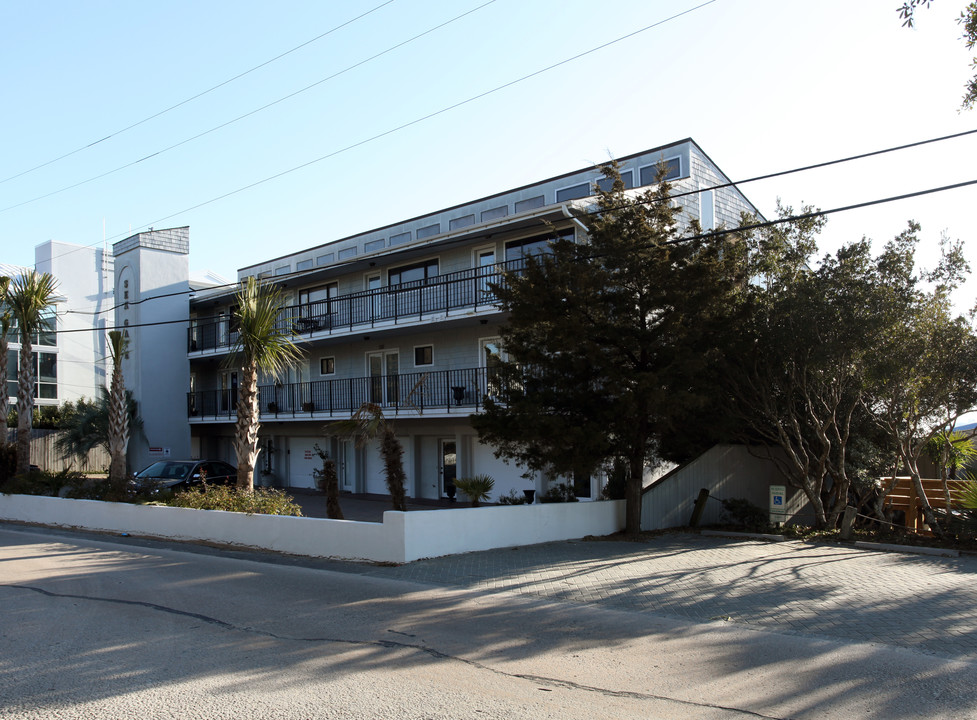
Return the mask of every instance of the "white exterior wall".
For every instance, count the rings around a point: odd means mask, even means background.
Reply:
[[[138,234],[114,244],[116,325],[122,328],[128,320],[129,356],[122,364],[126,388],[132,391],[144,424],[143,432],[129,439],[129,469],[137,470],[162,457],[185,458],[190,456],[190,434],[187,419],[186,393],[189,388],[189,367],[187,361],[187,324],[171,322],[188,316],[189,266],[189,228],[178,228]]]
[[[721,499],[744,498],[764,509],[769,508],[769,486],[786,484],[772,462],[751,455],[746,447],[737,445],[717,445],[693,461],[677,469],[647,489],[642,497],[641,529],[649,530],[686,526],[690,520],[699,491],[704,487],[711,493],[699,525],[705,525],[719,522],[722,511]],[[787,487],[787,521],[799,521],[802,515],[808,521],[805,511],[806,499],[800,490]]]
[[[83,397],[97,399],[100,388],[107,387],[110,377],[107,355],[105,327],[113,321],[112,304],[113,263],[111,257],[101,249],[48,240],[35,248],[35,267],[37,271],[50,273],[58,282],[56,294],[65,299],[58,306],[58,328],[57,343],[58,365],[58,403],[77,400]]]
[[[582,230],[568,215],[569,204],[582,209],[592,205],[593,198],[560,196],[560,190],[592,185],[602,174],[595,166],[329,242],[243,268],[237,275],[279,278],[291,303],[298,303],[301,291],[316,289],[335,282],[339,297],[366,290],[366,278],[379,275],[381,287],[388,285],[391,269],[437,259],[439,276],[478,267],[478,250],[493,248],[496,263],[504,262],[506,242],[548,234],[553,228]],[[282,383],[356,380],[361,385],[369,373],[368,352],[397,352],[401,387],[410,389],[422,374],[478,368],[482,364],[480,340],[497,337],[504,316],[496,309],[474,300],[467,306],[438,309],[405,317],[386,316],[371,321],[368,312],[352,327],[342,327],[339,313],[331,324],[301,337],[307,358],[300,373],[291,373]],[[425,396],[425,385],[420,384],[410,400],[384,410],[402,437],[408,494],[425,498],[439,498],[440,439],[455,439],[458,449],[457,475],[490,474],[496,482],[493,500],[513,489],[519,494],[530,487],[541,493],[548,487],[545,478],[527,481],[519,468],[494,457],[492,449],[480,445],[470,423],[474,400],[484,388],[466,387],[462,404],[451,402],[448,391]],[[680,172],[674,182],[675,192],[692,191],[729,181],[693,141],[685,140],[620,159],[622,174],[630,173],[638,193],[641,168],[654,168],[659,159],[679,158]],[[300,402],[276,403],[278,413],[268,412],[266,397],[261,437],[306,438],[321,432],[322,423],[344,416],[330,417],[332,407],[315,407],[312,414],[300,408]],[[387,493],[376,446],[350,452],[344,464],[348,486],[356,492]],[[225,357],[226,348],[210,347],[191,354],[197,390],[211,393],[220,387],[216,361]],[[755,210],[737,188],[715,190],[709,214],[714,225],[735,223],[741,210]],[[218,446],[231,432],[231,418],[216,414],[191,421],[203,448]],[[233,300],[231,291],[221,291],[195,301],[203,322],[223,309],[226,315]],[[304,471],[282,459],[280,480],[295,487],[306,486]],[[419,367],[414,364],[414,348],[426,345],[433,346],[433,364]],[[679,200],[686,210],[685,222],[700,215],[700,199],[692,194]],[[323,375],[319,369],[322,358],[334,359],[335,373]],[[473,382],[470,377],[456,373],[448,383],[452,387]],[[325,403],[339,402],[319,384]],[[591,481],[593,498],[600,492],[600,477]],[[652,482],[663,469],[648,473],[644,482]],[[353,300],[367,307],[374,300],[364,297]],[[531,207],[519,204],[532,198],[540,201]],[[437,227],[433,234],[417,231]]]
[[[32,496],[0,495],[0,520],[182,540],[196,540],[263,549],[305,556],[402,563],[427,557],[611,534],[624,527],[624,501],[505,507],[402,512],[386,511],[382,523],[261,515]]]

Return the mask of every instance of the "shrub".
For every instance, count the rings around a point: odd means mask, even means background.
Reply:
[[[526,504],[526,499],[524,495],[518,495],[514,489],[510,489],[508,493],[498,496],[498,503],[501,505],[519,505]]]
[[[553,503],[574,502],[578,502],[573,486],[568,483],[563,483],[550,487],[540,498],[540,503]]]
[[[601,490],[601,499],[610,500],[618,500],[625,499],[626,493],[627,478],[629,470],[625,461],[620,458],[616,458],[613,462],[607,474],[607,481]]]
[[[762,531],[769,527],[768,512],[744,498],[733,498],[721,500],[724,510],[722,516],[724,521],[751,531]]]
[[[66,469],[56,472],[52,472],[33,469],[24,474],[9,476],[2,488],[3,492],[13,494],[48,496],[58,496],[88,499],[103,499],[102,495],[82,473]]]
[[[477,507],[480,502],[486,501],[489,497],[494,486],[494,479],[487,475],[476,475],[470,478],[459,478],[454,481],[455,487],[463,493],[470,499],[472,507]]]
[[[177,493],[166,503],[171,506],[209,510],[220,510],[253,514],[301,516],[301,508],[295,503],[293,498],[280,489],[257,488],[252,491],[233,487],[204,485],[202,489],[191,489]]]

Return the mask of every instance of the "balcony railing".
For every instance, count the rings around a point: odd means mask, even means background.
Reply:
[[[525,260],[521,258],[487,267],[474,268],[418,281],[414,281],[340,296],[304,304],[284,306],[279,314],[278,330],[299,335],[318,333],[348,332],[382,323],[415,320],[457,309],[477,309],[495,306],[495,299],[489,284],[501,284],[505,272],[518,271],[524,266]],[[235,318],[223,318],[212,321],[194,323],[188,330],[188,352],[228,348],[233,347],[237,339]]]
[[[378,404],[386,414],[421,414],[428,412],[474,411],[481,407],[495,375],[490,368],[469,368],[453,370],[327,380],[259,386],[259,404],[261,416],[265,420],[286,417],[348,416],[367,402]],[[234,419],[236,415],[237,389],[188,392],[188,413],[189,417]]]

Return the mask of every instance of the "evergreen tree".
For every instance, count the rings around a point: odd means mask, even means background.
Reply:
[[[509,272],[494,291],[508,319],[500,332],[504,355],[482,413],[472,420],[483,441],[495,445],[499,456],[513,459],[528,470],[569,477],[587,476],[619,459],[626,463],[626,532],[633,536],[640,530],[641,494],[644,474],[657,460],[662,438],[697,412],[708,411],[709,395],[698,383],[720,354],[712,340],[742,282],[737,273],[740,254],[735,244],[707,239],[684,241],[680,221],[681,208],[672,202],[663,169],[656,186],[643,192],[626,191],[614,163],[601,169],[612,184],[611,190],[596,189],[596,206],[588,212],[575,211],[576,220],[586,228],[586,239],[556,238],[543,254],[527,257],[521,269]],[[690,235],[700,234],[695,221],[685,231]]]

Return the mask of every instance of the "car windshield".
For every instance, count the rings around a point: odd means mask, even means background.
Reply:
[[[181,478],[186,475],[189,470],[189,466],[185,463],[173,462],[156,462],[139,473],[139,477],[172,478]]]

